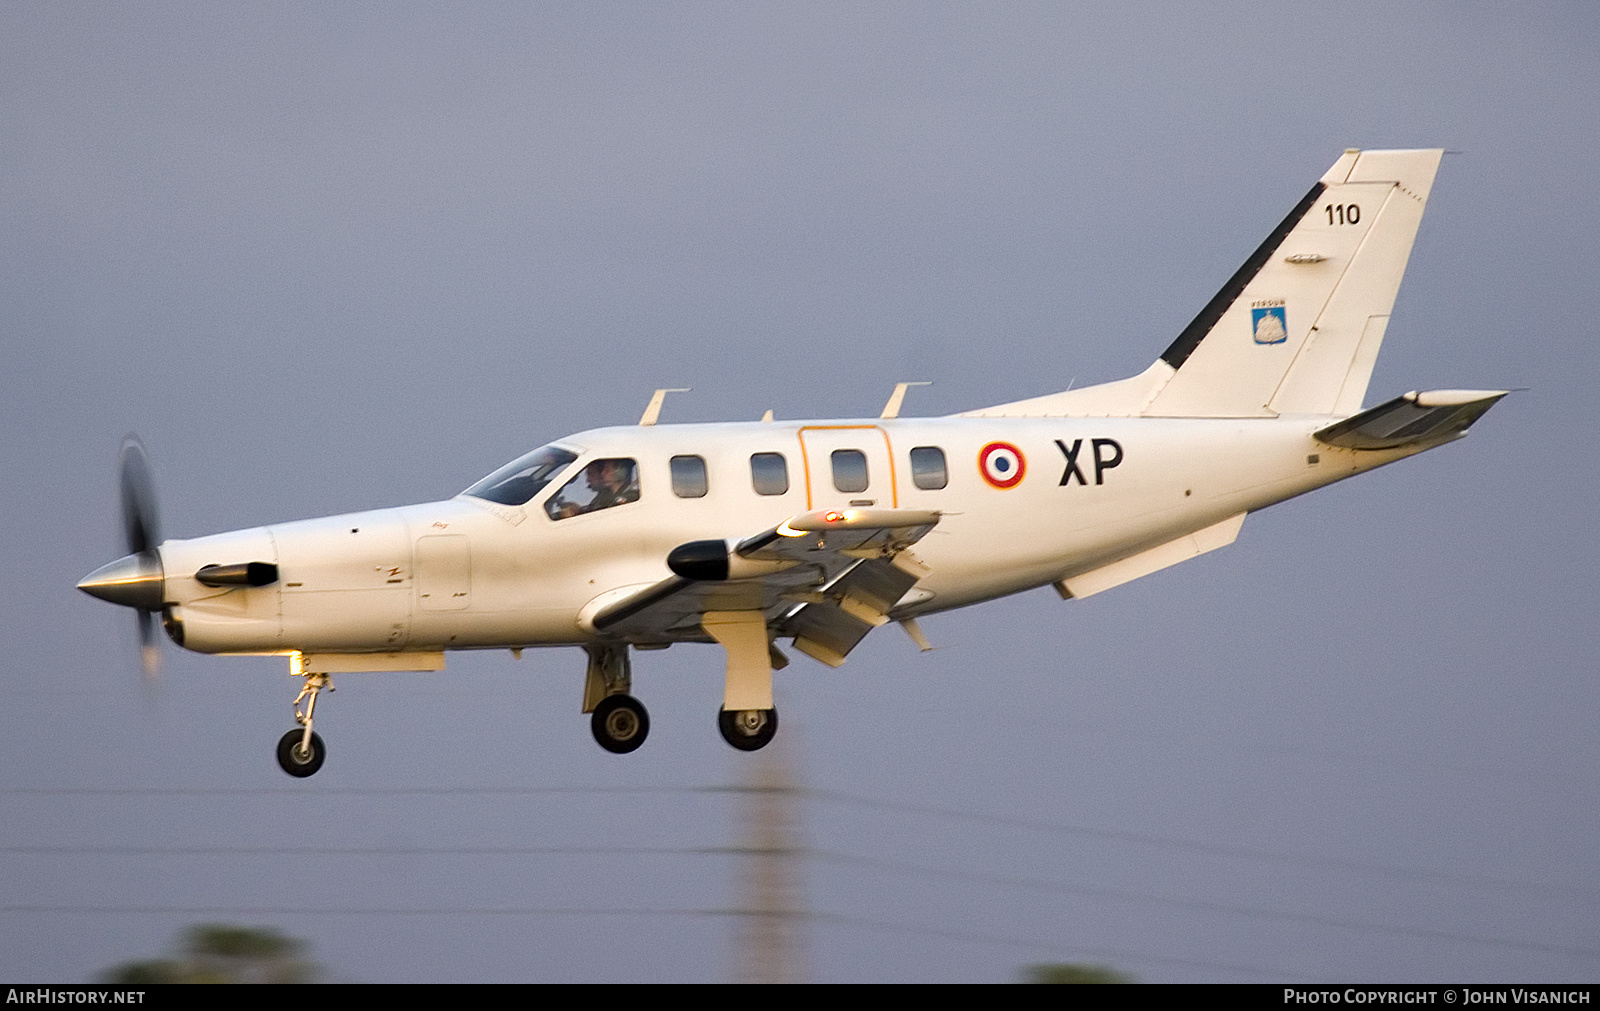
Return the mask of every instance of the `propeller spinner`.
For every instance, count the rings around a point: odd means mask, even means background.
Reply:
[[[158,548],[161,542],[157,502],[148,459],[138,439],[131,436],[123,442],[120,461],[120,485],[123,528],[128,555],[96,570],[77,584],[79,589],[102,600],[136,609],[142,660],[147,675],[155,674],[159,661],[154,613],[162,608],[164,592],[164,571]]]

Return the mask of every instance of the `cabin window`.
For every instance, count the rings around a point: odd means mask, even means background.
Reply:
[[[854,449],[841,449],[833,451],[831,455],[834,487],[841,492],[853,493],[867,490],[869,483],[867,461],[864,453]]]
[[[560,520],[637,501],[640,495],[637,464],[633,459],[610,458],[593,460],[544,504],[551,519]]]
[[[544,446],[504,466],[465,490],[463,494],[510,506],[522,506],[544,488],[559,471],[578,458],[574,453],[552,446]]]
[[[754,453],[750,459],[752,482],[754,490],[761,495],[783,495],[789,490],[789,481],[785,457],[781,453]]]
[[[913,483],[918,489],[935,490],[946,488],[948,481],[948,475],[945,454],[941,448],[932,446],[914,447],[909,453]]]
[[[670,466],[672,489],[677,498],[699,498],[707,495],[708,487],[706,465],[703,457],[696,455],[680,455],[671,457]]]

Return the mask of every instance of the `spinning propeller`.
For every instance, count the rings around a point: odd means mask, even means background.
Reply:
[[[96,570],[78,584],[79,589],[100,599],[136,609],[142,661],[147,677],[154,677],[159,665],[159,652],[156,636],[155,613],[163,607],[164,569],[158,548],[161,542],[158,507],[148,459],[137,437],[129,436],[122,445],[119,472],[122,523],[128,555]]]

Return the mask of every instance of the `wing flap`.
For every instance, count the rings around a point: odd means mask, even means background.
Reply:
[[[836,667],[872,628],[887,621],[886,613],[928,570],[906,550],[935,527],[941,514],[926,510],[867,509],[822,511],[795,516],[760,534],[737,542],[697,541],[676,549],[668,559],[675,575],[602,607],[588,623],[597,634],[636,642],[713,641],[701,624],[706,612],[762,612],[771,633],[796,637],[797,648]]]
[[[780,634],[793,635],[795,648],[833,667],[840,666],[846,657],[872,629],[886,623],[889,611],[926,571],[912,558],[910,566],[903,563],[905,555],[890,559],[882,558],[861,560],[820,591],[822,599],[804,604],[790,615],[781,627]]]

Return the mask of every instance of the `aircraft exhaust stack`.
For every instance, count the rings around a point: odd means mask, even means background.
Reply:
[[[195,573],[195,579],[204,585],[212,587],[237,586],[260,587],[270,585],[278,580],[278,568],[276,564],[265,562],[251,562],[226,565],[205,565]]]

